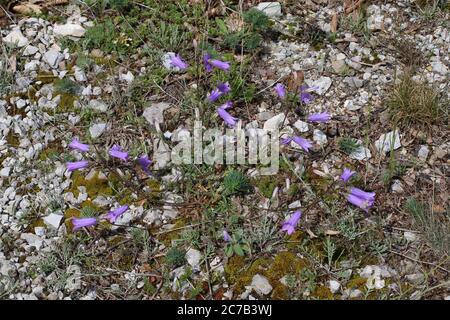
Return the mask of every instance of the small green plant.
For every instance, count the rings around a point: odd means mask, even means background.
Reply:
[[[8,94],[11,90],[14,82],[13,75],[8,69],[9,67],[8,50],[5,45],[2,42],[0,45],[1,46],[0,57],[0,97]]]
[[[238,229],[234,231],[230,242],[227,242],[224,249],[225,250],[225,254],[229,257],[233,256],[235,254],[239,256],[244,256],[251,253],[251,249],[248,243],[245,241],[244,236],[244,231],[240,229]]]
[[[256,181],[256,186],[257,186],[260,193],[266,198],[271,198],[274,190],[275,189],[277,185],[277,181],[271,176],[264,176],[260,178],[260,179]]]
[[[397,178],[399,178],[405,174],[407,169],[408,169],[408,165],[404,163],[400,163],[398,162],[393,158],[390,162],[387,168],[383,171],[382,176],[381,175],[383,184],[388,185],[391,183],[392,179]]]
[[[62,78],[64,79],[59,79],[55,81],[54,86],[56,92],[69,94],[74,95],[78,94],[81,90],[81,86],[77,83],[67,78]]]
[[[326,254],[327,264],[327,266],[330,270],[332,267],[333,260],[337,257],[335,257],[337,248],[336,247],[335,243],[332,241],[330,236],[327,236],[323,244],[324,250]]]
[[[252,51],[258,48],[261,44],[264,37],[270,29],[270,21],[266,14],[259,10],[253,8],[243,13],[244,25],[239,30],[229,31],[227,26],[223,20],[216,18],[216,20],[218,35],[222,37],[225,47],[239,51],[243,50],[248,51]]]
[[[165,259],[168,265],[172,267],[178,267],[184,264],[185,262],[185,251],[176,247],[171,247],[173,248],[170,248],[166,254],[166,255]]]
[[[106,53],[117,53],[119,56],[130,52],[130,48],[132,48],[139,39],[133,39],[126,33],[129,32],[128,24],[123,21],[120,23],[115,24],[112,19],[108,17],[102,22],[86,30],[84,41],[82,43],[84,49],[99,49]]]
[[[89,70],[93,64],[94,62],[90,57],[82,53],[77,56],[76,64],[77,66],[85,71]]]
[[[246,176],[240,172],[235,170],[232,170],[225,175],[223,182],[224,191],[225,195],[240,195],[245,194],[250,192],[251,186]]]
[[[267,15],[263,12],[255,8],[251,8],[251,9],[243,13],[243,17],[244,21],[245,22],[249,24],[253,30],[258,31],[265,31],[269,29],[270,25],[270,21]]]
[[[351,138],[347,137],[342,137],[344,138],[340,138],[338,142],[340,150],[347,154],[350,154],[356,151],[360,146],[356,139]]]
[[[340,20],[339,25],[339,30],[347,30],[362,37],[364,41],[368,41],[370,37],[370,31],[367,25],[366,10],[361,10],[356,18],[352,15],[343,15]]]
[[[355,219],[354,213],[351,210],[350,214],[347,215],[339,219],[337,223],[337,228],[340,232],[347,240],[352,241],[356,239],[360,234],[360,231]]]
[[[431,21],[442,8],[444,8],[446,1],[438,0],[419,0],[416,4],[418,11],[421,16],[422,20],[427,21]]]
[[[153,52],[155,49],[159,50],[159,57],[162,52],[172,51],[173,52],[178,52],[185,47],[187,40],[189,39],[190,33],[183,29],[180,25],[176,24],[169,24],[162,21],[157,25],[150,21],[151,28],[155,31],[149,34],[149,43],[146,47],[147,53],[148,54],[152,52],[158,54],[157,52]],[[146,26],[147,29],[150,26]]]
[[[98,213],[97,209],[91,206],[84,206],[80,211],[80,216],[83,217],[94,217],[98,215]]]

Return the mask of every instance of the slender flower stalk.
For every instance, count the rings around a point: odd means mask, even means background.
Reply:
[[[188,64],[184,62],[180,55],[178,54],[176,54],[170,58],[170,61],[173,66],[177,67],[181,70],[183,70],[187,68],[188,66]]]
[[[89,164],[89,162],[85,160],[81,160],[83,161],[71,162],[66,162],[67,170],[71,172],[76,170],[86,168]]]
[[[232,116],[225,110],[232,107],[232,103],[229,101],[223,105],[216,109],[218,114],[224,121],[228,126],[233,127],[235,126],[238,120],[238,118]]]
[[[329,121],[331,119],[331,115],[329,113],[323,112],[324,113],[319,113],[310,115],[308,118],[309,121],[312,122],[324,123]]]
[[[275,86],[275,90],[277,94],[280,98],[284,98],[286,96],[286,92],[285,87],[283,84],[279,83],[278,82]]]
[[[212,58],[210,54],[206,53],[203,57],[203,61],[205,68],[207,72],[211,72],[212,71],[214,67],[225,71],[228,71],[230,67],[230,64],[227,62],[215,59],[210,59]]]
[[[354,188],[351,188],[350,192],[347,197],[347,200],[354,205],[359,207],[368,213],[368,209],[373,206],[375,199],[375,195],[377,195],[373,192],[366,192],[360,189],[356,188],[352,187]]]
[[[128,153],[123,151],[120,146],[116,145],[114,145],[109,151],[109,155],[115,158],[122,159],[120,160],[126,161],[128,158]]]
[[[344,168],[343,172],[340,177],[340,179],[344,181],[346,184],[349,180],[356,172],[349,170],[351,169]]]
[[[281,231],[286,231],[288,235],[290,235],[295,232],[295,229],[302,215],[302,212],[299,210],[292,214],[290,218],[283,223]]]
[[[71,220],[73,227],[73,231],[76,231],[80,229],[80,228],[92,226],[96,225],[98,221],[96,218],[74,218]]]
[[[78,142],[80,141],[76,138],[74,138],[68,146],[69,148],[78,150],[82,152],[86,152],[89,151],[89,145]]]
[[[124,205],[112,211],[111,211],[106,214],[105,219],[109,220],[110,223],[115,223],[115,222],[122,214],[128,210],[128,205]]]
[[[223,232],[223,238],[225,242],[231,242],[232,240],[231,236],[229,234],[225,229]]]

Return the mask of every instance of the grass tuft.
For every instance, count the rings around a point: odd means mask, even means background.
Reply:
[[[450,246],[450,223],[447,217],[444,216],[440,217],[435,213],[424,203],[414,198],[410,198],[406,203],[406,210],[412,217],[416,228],[420,230],[425,238],[436,252],[436,253],[441,254],[448,255]]]
[[[417,82],[412,78],[412,74],[410,72],[406,72],[394,86],[387,103],[389,108],[391,120],[394,125],[400,124],[404,126],[417,125],[428,127],[438,122],[443,115],[444,117],[444,111],[439,92],[426,84]]]

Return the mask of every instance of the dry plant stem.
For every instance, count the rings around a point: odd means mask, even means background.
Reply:
[[[390,250],[389,252],[403,257],[415,262],[419,263],[433,266],[449,274],[450,274],[450,271],[440,266],[433,263],[419,260],[413,258],[398,252]]]

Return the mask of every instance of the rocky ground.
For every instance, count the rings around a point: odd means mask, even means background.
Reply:
[[[449,4],[445,1],[410,0],[390,1],[287,0],[268,4],[255,1],[199,1],[111,0],[103,2],[11,2],[0,0],[0,165],[0,299],[446,299],[450,299],[450,227],[448,201],[449,128],[448,119],[450,51]],[[205,103],[205,98],[219,81],[228,81],[232,91],[220,101],[234,101],[230,113],[247,129],[278,127],[284,137],[297,134],[313,142],[308,153],[294,144],[280,146],[280,172],[271,176],[260,175],[260,165],[173,165],[166,151],[175,145],[176,137],[192,131],[194,120],[202,120],[205,127],[227,127],[215,111],[218,104]],[[366,212],[346,200],[349,186],[376,193],[374,205]],[[122,205],[129,208],[112,223],[103,219],[94,226],[74,230],[74,218],[99,218]],[[230,63],[230,70],[205,72],[201,57],[205,51]],[[283,223],[298,209],[303,213],[292,235],[282,231]],[[117,144],[129,154],[128,161],[115,160],[107,150]],[[189,65],[184,71],[170,64],[170,51],[179,54]],[[296,93],[305,84],[313,88],[310,101],[300,102]],[[314,124],[306,118],[310,113],[330,113],[331,120]],[[69,172],[67,162],[88,160],[88,167]],[[74,138],[89,145],[89,152],[71,149],[69,145]],[[272,87],[277,83],[285,84],[288,98],[280,99]],[[339,179],[344,167],[357,173],[345,184]],[[154,162],[147,168],[138,159],[145,154]]]

